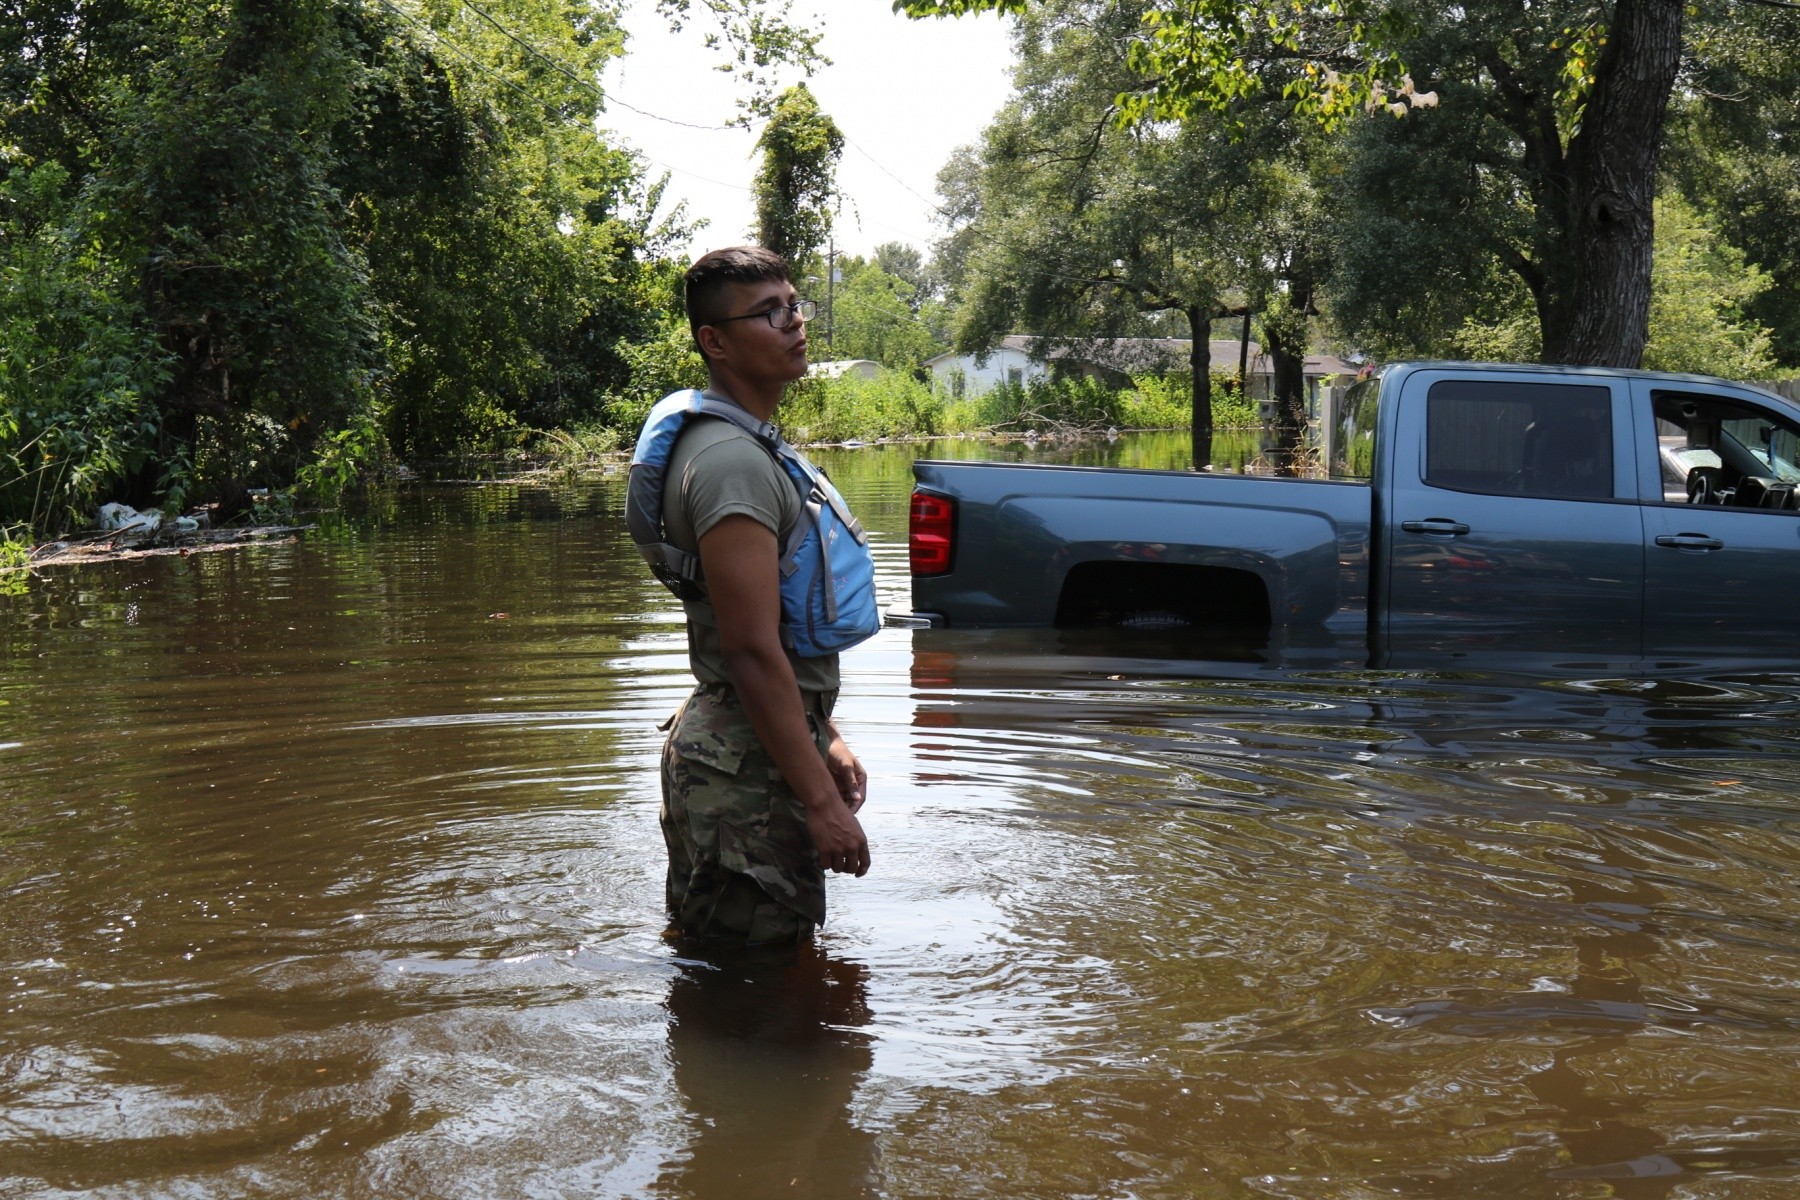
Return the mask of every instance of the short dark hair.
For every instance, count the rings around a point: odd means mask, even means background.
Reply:
[[[713,250],[694,262],[684,275],[684,301],[691,331],[697,336],[698,327],[721,318],[719,308],[721,296],[729,285],[770,281],[791,282],[790,268],[784,257],[761,246],[744,245]]]

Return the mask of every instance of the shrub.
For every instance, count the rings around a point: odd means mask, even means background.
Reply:
[[[848,375],[832,379],[808,378],[791,387],[783,404],[781,423],[792,440],[820,442],[895,437],[931,436],[947,432],[943,399],[928,385],[903,372],[884,369],[871,379]]]
[[[601,421],[633,438],[656,401],[673,391],[704,386],[707,378],[705,364],[694,344],[685,316],[674,312],[665,314],[656,336],[648,341],[634,343],[628,339],[620,339],[615,350],[629,368],[630,382],[618,392],[607,396],[601,406]]]
[[[11,528],[13,540],[85,524],[108,489],[145,464],[153,451],[159,426],[151,396],[168,378],[168,356],[156,346],[119,265],[102,254],[80,202],[66,198],[67,172],[52,163],[0,180],[0,528]]]

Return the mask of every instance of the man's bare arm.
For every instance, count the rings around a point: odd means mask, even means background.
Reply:
[[[860,789],[854,800],[847,782],[861,782],[861,768],[847,748],[837,757],[842,738],[834,738],[834,761],[829,765],[820,755],[808,727],[797,681],[780,642],[779,550],[775,533],[748,515],[734,514],[720,519],[699,541],[699,552],[708,593],[715,613],[725,664],[757,736],[804,805],[808,829],[823,868],[862,876],[869,868],[868,842],[853,811],[861,805]]]

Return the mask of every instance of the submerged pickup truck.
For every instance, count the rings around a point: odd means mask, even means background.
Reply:
[[[1369,647],[1370,654],[1478,647],[1634,656],[1800,651],[1800,407],[1763,389],[1704,377],[1606,369],[1443,363],[1395,364],[1350,389],[1323,422],[1325,478],[1310,479],[1100,468],[922,460],[916,464],[909,538],[912,602],[896,623],[956,627],[1138,625],[1227,629],[1274,640],[1323,634]]]

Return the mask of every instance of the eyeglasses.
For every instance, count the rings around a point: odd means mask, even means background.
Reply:
[[[816,303],[810,300],[801,300],[791,305],[772,308],[767,310],[712,320],[704,323],[714,325],[727,322],[761,317],[766,319],[771,327],[780,331],[791,329],[798,323],[812,320],[816,312]]]

